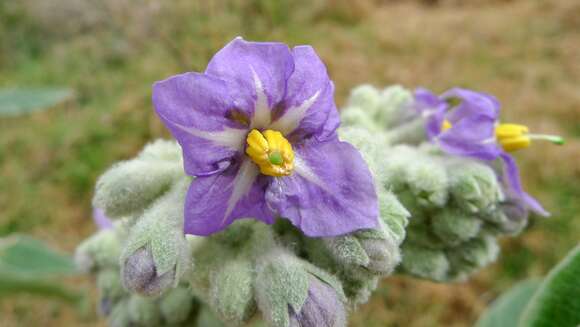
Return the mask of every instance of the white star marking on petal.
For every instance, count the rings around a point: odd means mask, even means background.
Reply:
[[[295,153],[294,166],[294,172],[298,174],[305,179],[310,182],[318,186],[327,192],[331,192],[330,191],[325,183],[319,179],[317,175],[310,168],[305,161],[296,154]]]
[[[271,123],[271,111],[268,105],[268,101],[262,82],[255,71],[251,66],[250,68],[253,75],[255,90],[256,88],[256,101],[254,111],[254,115],[252,119],[251,128],[256,128],[260,129],[265,128]]]
[[[302,103],[300,105],[289,108],[283,116],[281,117],[270,126],[270,129],[276,130],[281,132],[282,134],[287,135],[294,131],[299,125],[302,120],[305,116],[307,112],[318,98],[320,91],[317,91],[314,95],[307,99]]]
[[[259,174],[258,168],[250,159],[245,159],[242,163],[233,182],[233,188],[232,193],[228,201],[226,211],[223,219],[222,224],[225,223],[228,217],[231,213],[240,199],[250,191],[252,185],[256,179]]]
[[[239,151],[243,150],[245,138],[246,133],[247,135],[247,130],[230,128],[227,127],[223,129],[225,130],[212,132],[199,130],[193,127],[190,127],[174,123],[177,127],[188,133],[193,136],[208,140],[212,142],[217,145],[229,148],[234,150]]]

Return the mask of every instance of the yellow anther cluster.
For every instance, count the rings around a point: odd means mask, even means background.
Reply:
[[[531,140],[528,134],[529,130],[526,126],[517,124],[499,124],[496,128],[495,132],[498,142],[500,143],[504,150],[510,152],[525,148],[530,146]]]
[[[291,145],[287,139],[280,132],[271,130],[267,130],[263,132],[254,129],[247,135],[247,141],[246,154],[250,157],[252,161],[258,165],[262,174],[273,176],[287,176],[291,174],[294,167],[294,153]]]
[[[452,125],[448,120],[444,120],[441,127],[442,132],[443,132],[451,128],[452,126]]]

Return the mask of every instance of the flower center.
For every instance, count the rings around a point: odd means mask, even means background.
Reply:
[[[263,132],[253,129],[248,135],[246,141],[247,145],[246,149],[246,153],[255,164],[259,167],[262,174],[272,176],[287,176],[292,173],[294,166],[294,153],[291,145],[287,139],[280,132],[272,130],[266,130]]]
[[[530,134],[527,126],[516,124],[497,124],[495,131],[495,139],[502,147],[506,152],[511,152],[529,147],[532,140],[544,140],[549,141],[555,144],[562,145],[564,144],[564,139],[558,136],[537,134]],[[445,131],[451,128],[452,124],[447,120],[442,123],[441,130]]]

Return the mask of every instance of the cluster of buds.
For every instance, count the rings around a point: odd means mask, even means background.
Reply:
[[[310,237],[288,220],[279,219],[269,225],[257,220],[237,220],[221,231],[208,236],[184,235],[184,208],[189,185],[194,178],[185,174],[181,147],[176,142],[159,140],[147,146],[136,158],[114,165],[98,180],[93,203],[96,209],[95,220],[101,229],[78,247],[76,256],[79,267],[95,276],[100,294],[99,310],[112,326],[263,326],[256,316],[259,312],[267,325],[273,327],[346,327],[348,311],[367,301],[381,278],[396,272],[441,282],[462,280],[495,260],[499,251],[498,236],[518,234],[527,224],[529,208],[501,182],[502,171],[496,165],[443,152],[426,137],[423,117],[418,119],[411,109],[416,100],[412,92],[398,86],[379,90],[368,85],[354,89],[348,104],[341,112],[343,125],[338,131],[340,139],[353,145],[359,150],[373,177],[379,204],[380,219],[377,228],[363,229],[337,236]],[[320,217],[331,221],[334,217]]]
[[[446,154],[430,141],[425,131],[425,119],[414,112],[415,99],[413,93],[399,86],[394,86],[380,90],[366,84],[353,90],[348,106],[343,111],[343,122],[360,137],[366,134],[366,139],[359,143],[379,143],[382,150],[375,159],[381,172],[379,182],[394,193],[411,215],[402,247],[403,260],[398,270],[403,273],[440,282],[463,280],[479,269],[494,261],[499,253],[497,237],[503,235],[516,235],[526,226],[529,211],[521,200],[513,196],[501,182],[501,172],[496,165],[471,158]]]

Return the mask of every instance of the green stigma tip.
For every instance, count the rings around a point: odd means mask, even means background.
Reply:
[[[553,142],[555,144],[560,145],[564,145],[565,143],[565,139],[560,137],[556,138],[555,138]]]
[[[278,152],[272,152],[269,156],[268,158],[271,164],[278,165],[282,165],[283,163],[283,159],[280,153]]]

